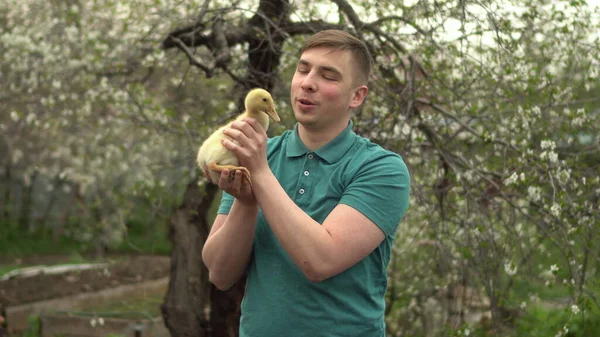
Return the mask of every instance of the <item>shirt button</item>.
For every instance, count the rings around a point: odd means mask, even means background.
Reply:
[[[309,154],[308,157],[309,159],[313,159],[314,155],[313,157],[313,154]]]
[[[304,175],[306,176],[309,176],[309,171],[304,171]]]
[[[304,189],[300,189],[299,192],[302,196],[305,192],[305,190]]]

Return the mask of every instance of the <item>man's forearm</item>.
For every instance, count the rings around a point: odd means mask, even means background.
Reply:
[[[296,264],[311,281],[321,281],[324,277],[325,272],[333,262],[335,251],[334,247],[335,243],[330,233],[295,204],[279,184],[271,172],[264,172],[253,176],[254,183],[253,187],[254,193],[268,223],[284,248]]]
[[[224,290],[229,288],[235,284],[243,274],[248,264],[252,250],[256,225],[256,218],[258,210],[258,205],[244,205],[236,200],[233,204],[224,224],[213,234],[208,238],[204,246],[202,254],[204,262],[209,270],[211,280],[219,289]]]

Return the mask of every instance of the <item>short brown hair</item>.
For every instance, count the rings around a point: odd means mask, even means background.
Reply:
[[[372,64],[371,56],[367,47],[362,41],[349,33],[342,30],[331,29],[318,32],[309,38],[304,44],[302,51],[303,52],[309,49],[321,47],[330,47],[336,50],[346,51],[350,51],[354,59],[358,62],[359,76],[356,80],[365,84],[366,84],[370,76]]]

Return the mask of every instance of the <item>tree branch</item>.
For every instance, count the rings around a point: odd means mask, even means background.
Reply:
[[[361,21],[351,5],[345,0],[332,0],[332,2],[336,4],[342,13],[343,12],[348,18],[348,19],[351,23],[356,29],[356,30],[360,32],[360,31],[363,27],[365,24]]]
[[[208,78],[212,77],[214,74],[214,66],[210,66],[206,65],[198,59],[193,54],[193,53],[186,45],[183,41],[176,37],[170,35],[169,39],[172,40],[175,45],[179,49],[184,52],[187,56],[191,65],[195,66],[203,70]]]
[[[400,21],[405,23],[409,25],[415,29],[416,31],[425,36],[428,36],[430,32],[426,31],[421,28],[415,23],[404,17],[396,15],[392,15],[390,16],[386,16],[364,25],[367,26],[377,27],[387,21]]]
[[[216,66],[223,66],[227,64],[231,59],[230,51],[226,36],[222,16],[217,16],[213,25],[213,33],[215,37],[215,48],[217,49],[215,53],[215,62]]]

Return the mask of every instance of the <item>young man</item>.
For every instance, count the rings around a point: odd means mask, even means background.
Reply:
[[[252,120],[237,122],[223,133],[238,141],[239,145],[225,140],[224,145],[238,156],[242,165],[250,170],[253,187],[242,183],[240,171],[230,180],[228,171],[223,171],[218,184],[224,191],[219,211],[203,250],[203,259],[210,272],[210,280],[221,290],[229,289],[248,270],[240,324],[240,336],[258,337],[333,336],[385,337],[384,312],[388,265],[396,230],[408,207],[410,183],[409,173],[401,157],[352,133],[351,111],[361,105],[368,92],[367,83],[371,69],[371,60],[367,49],[361,41],[343,31],[330,30],[317,33],[306,42],[291,84],[291,102],[297,121],[295,128],[269,140],[260,125]]]

